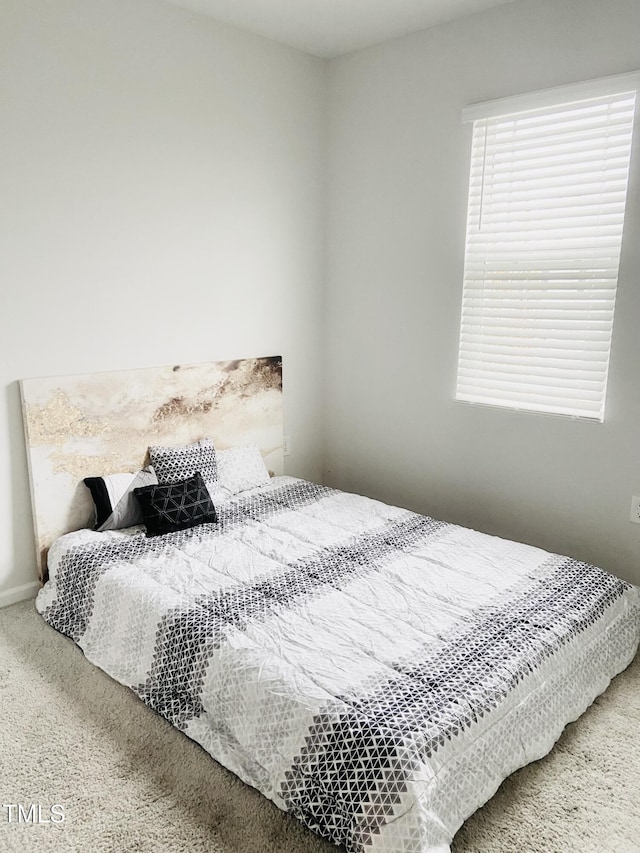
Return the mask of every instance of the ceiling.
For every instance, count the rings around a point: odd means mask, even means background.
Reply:
[[[396,37],[510,2],[515,0],[167,0],[172,3],[213,17],[220,21],[238,26],[320,57],[331,58]]]

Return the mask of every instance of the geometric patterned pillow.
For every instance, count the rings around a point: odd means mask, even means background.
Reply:
[[[150,459],[160,484],[174,483],[192,476],[196,471],[200,472],[204,481],[212,484],[217,478],[217,467],[215,449],[211,438],[206,438],[189,445],[165,446],[149,446]]]
[[[153,484],[157,484],[157,478],[152,467],[148,467],[135,473],[120,473],[108,475],[101,477],[88,477],[83,480],[92,495],[95,508],[95,529],[99,531],[116,530],[130,527],[142,523],[142,514],[140,506],[133,493],[135,488]]]
[[[134,493],[140,504],[145,525],[147,537],[155,536],[186,529],[205,523],[217,523],[217,515],[209,493],[200,472],[196,472],[193,476],[176,483],[151,485],[134,489]]]

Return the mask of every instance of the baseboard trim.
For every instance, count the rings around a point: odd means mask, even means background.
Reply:
[[[23,600],[34,598],[40,587],[39,581],[35,581],[8,589],[0,592],[0,607],[5,607]]]

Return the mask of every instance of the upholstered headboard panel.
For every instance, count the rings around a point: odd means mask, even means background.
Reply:
[[[35,534],[41,579],[46,575],[46,555],[53,540],[64,533],[91,525],[93,509],[90,494],[82,482],[84,477],[139,469],[145,464],[148,445],[188,443],[210,435],[218,448],[257,443],[271,472],[281,474],[283,469],[282,359],[272,357],[59,377],[23,379],[21,386]]]

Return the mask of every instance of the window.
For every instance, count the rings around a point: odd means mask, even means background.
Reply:
[[[630,74],[469,107],[463,113],[463,121],[473,121],[473,132],[461,326],[456,400],[603,421],[610,347],[626,197],[636,94],[640,74]]]

